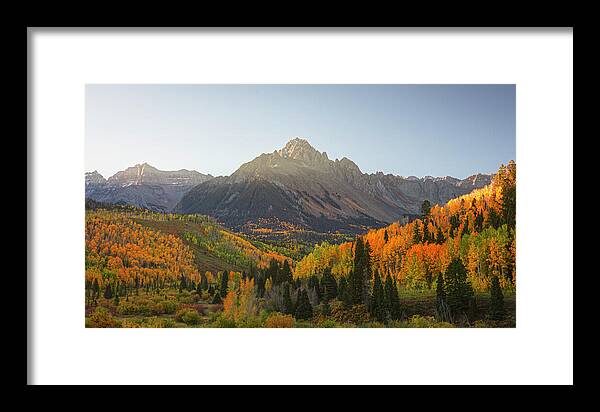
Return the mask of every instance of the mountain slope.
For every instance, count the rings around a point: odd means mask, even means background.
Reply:
[[[184,195],[174,210],[181,213],[202,213],[216,217],[227,225],[239,228],[262,221],[261,225],[272,226],[282,221],[313,230],[358,232],[364,230],[365,226],[380,226],[402,218],[406,215],[416,214],[423,200],[442,204],[453,198],[489,183],[489,175],[478,175],[462,180],[451,178],[405,178],[382,173],[364,174],[355,163],[346,158],[330,160],[325,152],[318,152],[305,139],[295,138],[287,143],[284,148],[269,154],[263,154],[243,165],[229,177],[220,177],[200,184]]]
[[[172,210],[186,192],[196,185],[211,179],[212,175],[205,175],[198,172],[183,169],[178,171],[162,171],[144,163],[125,169],[106,179],[96,171],[85,173],[85,184],[86,198],[105,203],[134,205],[146,208],[151,210],[164,212]]]

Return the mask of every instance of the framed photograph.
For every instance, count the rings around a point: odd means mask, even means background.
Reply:
[[[145,384],[475,384],[573,384],[573,337],[572,193],[573,181],[573,30],[565,28],[549,30],[279,30],[187,30],[29,29],[31,99],[30,104],[32,264],[28,275],[28,383]],[[291,353],[304,359],[285,375]],[[143,359],[160,357],[150,371]],[[358,352],[368,361],[352,362]],[[357,373],[346,373],[350,361]]]

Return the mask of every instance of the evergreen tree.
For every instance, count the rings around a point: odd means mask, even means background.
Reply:
[[[452,321],[452,317],[447,303],[445,289],[444,281],[442,273],[440,272],[437,277],[436,286],[436,316],[438,320],[450,322]]]
[[[395,307],[396,301],[397,299],[399,304],[397,289],[391,275],[387,275],[385,280],[384,293],[383,308],[385,315],[387,321],[391,319],[397,319],[397,317],[394,317],[395,313],[394,313],[398,308]]]
[[[308,281],[308,286],[309,288],[314,290],[318,302],[320,302],[322,293],[321,294],[321,290],[319,280],[315,275],[311,275]]]
[[[300,293],[298,299],[298,303],[296,307],[295,314],[295,318],[301,320],[307,320],[313,317],[313,310],[309,300],[308,295],[304,288]]]
[[[437,277],[436,286],[436,301],[446,300],[446,297],[444,283],[442,273],[440,272]]]
[[[512,160],[506,165],[501,165],[500,169],[493,178],[493,184],[501,187],[502,191],[502,199],[500,205],[500,212],[503,223],[506,223],[509,229],[514,229],[516,224],[515,218],[516,218],[516,163]]]
[[[384,243],[387,243],[389,239],[388,233],[386,228],[384,231]]]
[[[324,271],[322,278],[323,292],[323,297],[326,302],[337,297],[338,293],[337,283],[335,277],[331,274],[331,270],[328,266]]]
[[[223,271],[221,277],[220,295],[224,299],[227,294],[228,290],[228,287],[229,275],[227,271]]]
[[[294,312],[293,304],[291,299],[290,290],[290,284],[286,282],[285,284],[284,282],[284,291],[283,296],[284,306],[285,308],[284,313],[289,314],[293,314]]]
[[[493,276],[491,281],[490,296],[490,306],[489,313],[488,317],[493,320],[503,320],[505,315],[504,306],[503,293],[501,289],[499,280],[497,276]]]
[[[365,270],[364,265],[364,244],[361,237],[357,237],[354,248],[354,253],[353,268],[350,274],[348,285],[353,304],[358,304],[362,303],[362,299],[363,279]]]
[[[369,309],[372,316],[377,320],[381,322],[385,322],[384,294],[384,291],[378,271],[374,272],[373,288],[370,300]]]
[[[291,269],[288,260],[286,259],[283,264],[279,278],[280,278],[280,282],[287,282],[292,283],[293,281],[293,277]]]
[[[266,273],[266,277],[267,279],[271,279],[272,285],[276,285],[280,284],[279,279],[279,265],[276,259],[271,259],[269,266]]]
[[[423,221],[423,233],[422,242],[425,243],[429,242],[430,241],[430,237],[428,229],[428,222],[425,218]]]
[[[445,283],[445,291],[448,305],[455,319],[460,313],[467,314],[472,306],[474,297],[474,292],[467,278],[467,273],[465,268],[460,259],[456,258],[450,264],[447,269],[444,277]]]
[[[349,284],[345,277],[340,280],[338,291],[338,299],[343,302],[344,307],[347,308],[351,307],[353,302],[352,300],[352,296]]]
[[[419,228],[419,220],[417,220],[414,222],[413,229],[413,234],[412,239],[414,244],[418,244],[421,243],[422,240],[421,235]]]
[[[485,226],[491,226],[495,229],[496,229],[500,226],[501,222],[501,218],[496,211],[493,208],[489,210],[487,218],[487,223],[486,221]]]
[[[464,236],[470,233],[469,228],[469,219],[470,218],[466,217],[464,222],[461,234],[461,236]]]
[[[119,294],[118,291],[117,291],[114,296],[114,302],[115,306],[118,306],[120,302]]]
[[[454,213],[456,214],[451,215],[449,219],[450,227],[450,237],[453,237],[456,229],[459,227],[460,223],[460,217],[458,213]]]
[[[483,213],[480,213],[476,215],[474,222],[474,229],[477,233],[481,233],[483,229],[483,225],[484,219]]]
[[[425,219],[429,216],[431,208],[431,203],[427,199],[423,201],[421,207],[421,215],[423,219]]]
[[[337,299],[341,301],[342,300],[342,296],[344,292],[344,291],[347,287],[347,281],[346,277],[342,277],[339,282],[338,286],[338,290]]]

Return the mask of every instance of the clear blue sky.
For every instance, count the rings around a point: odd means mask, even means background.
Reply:
[[[293,137],[305,137],[318,151],[326,151],[330,159],[346,157],[352,160],[365,172],[381,171],[398,175],[466,177],[477,172],[494,173],[500,164],[515,158],[515,85],[86,85],[86,118],[85,163],[86,171],[98,170],[105,178],[136,163],[146,162],[162,170],[192,169],[217,176],[231,174],[242,164],[261,154],[281,148]]]

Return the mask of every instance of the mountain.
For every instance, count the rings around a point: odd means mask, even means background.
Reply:
[[[145,163],[125,169],[106,179],[96,171],[85,173],[85,188],[86,198],[105,203],[118,204],[128,204],[143,207],[151,210],[163,212],[171,211],[187,191],[193,187],[212,178],[212,176],[203,174],[192,170],[162,171]]]
[[[423,200],[427,199],[433,204],[444,204],[449,200],[489,184],[491,175],[475,175],[463,180],[450,177],[438,178],[403,177],[380,173],[364,174],[354,162],[346,158],[330,160],[325,152],[320,152],[311,146],[307,140],[295,137],[281,149],[268,154],[263,154],[239,167],[231,176],[214,178],[198,185],[185,194],[174,210],[181,213],[199,213],[213,216],[229,226],[244,229],[259,227],[271,228],[286,226],[282,223],[319,231],[359,232],[366,226],[379,226],[417,214]]]

